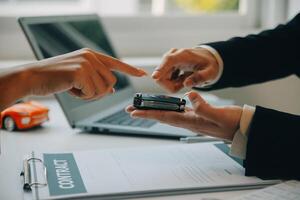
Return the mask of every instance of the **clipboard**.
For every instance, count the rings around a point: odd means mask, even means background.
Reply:
[[[38,187],[42,187],[47,186],[47,169],[42,159],[38,158],[36,158],[34,152],[32,152],[30,157],[29,158],[25,157],[23,161],[23,170],[20,174],[23,178],[24,183],[23,185],[23,189],[26,191],[31,191],[33,187],[37,188]],[[42,176],[43,176],[45,181],[43,182],[39,182],[37,179],[38,175],[37,174],[37,165],[41,165],[42,167],[42,172],[43,170]]]
[[[42,159],[34,157],[34,152],[32,152],[30,158],[24,158],[23,163],[23,170],[20,174],[23,178],[24,186],[23,184],[23,189],[26,191],[31,191],[31,188],[34,187],[40,187],[47,186],[47,168]],[[45,181],[46,182],[41,182],[43,183],[33,181],[34,179],[33,174],[29,171],[31,171],[31,167],[35,168],[36,162],[37,162],[43,165],[43,174]],[[234,156],[229,155],[229,149],[228,145],[222,143],[218,143],[214,145],[218,148],[228,156],[230,157],[242,166],[243,166],[243,160],[238,158],[232,157]]]
[[[250,189],[256,189],[279,183],[279,180],[264,180],[254,177],[245,177],[243,168],[241,164],[228,155],[228,145],[219,143],[196,143],[194,144],[181,144],[153,147],[144,147],[87,151],[69,152],[44,153],[32,152],[30,156],[24,159],[23,164],[24,171],[22,174],[24,181],[23,187],[27,194],[31,194],[33,199],[68,199],[72,198],[79,199],[124,199],[129,198],[184,194],[241,190]],[[71,176],[68,183],[59,181],[66,180],[62,175]],[[56,169],[63,169],[65,174],[61,174]]]

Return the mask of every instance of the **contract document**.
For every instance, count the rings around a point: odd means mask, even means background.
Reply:
[[[291,180],[293,181],[288,181],[283,183],[268,187],[255,192],[250,193],[246,195],[241,196],[234,199],[232,200],[262,200],[260,199],[267,200],[299,200],[300,198],[300,183],[299,181]]]
[[[166,146],[137,148],[114,149],[94,151],[41,153],[33,152],[29,159],[31,179],[33,183],[39,183],[45,186],[32,187],[32,195],[33,199],[66,199],[70,198],[105,199],[115,199],[163,195],[219,191],[224,191],[246,189],[260,188],[277,183],[277,180],[262,180],[256,177],[247,177],[243,175],[245,171],[242,165],[227,154],[223,147],[228,148],[225,144],[197,143],[195,144],[182,144]],[[47,174],[42,171],[47,169]]]

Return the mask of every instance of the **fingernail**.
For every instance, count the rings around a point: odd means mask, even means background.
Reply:
[[[184,92],[184,96],[187,96],[193,91],[189,91],[185,93]]]
[[[115,89],[113,87],[110,91],[110,93],[113,93],[111,94],[115,93]]]
[[[132,113],[135,109],[134,107],[129,107],[124,110],[128,113]]]
[[[191,91],[184,93],[184,95],[180,98],[183,99],[187,96],[188,96]]]
[[[127,113],[131,113],[131,111],[126,108],[125,109],[126,114]]]
[[[155,79],[159,78],[160,74],[160,72],[158,71],[154,71],[152,74],[152,78]]]
[[[139,70],[142,76],[145,76],[149,74],[143,69],[139,68]]]
[[[130,115],[131,117],[135,119],[136,118],[138,117],[136,115],[135,117],[134,110]]]

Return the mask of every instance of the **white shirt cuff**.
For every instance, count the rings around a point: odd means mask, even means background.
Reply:
[[[195,47],[198,48],[202,48],[207,50],[212,54],[213,54],[217,61],[219,68],[218,74],[216,78],[215,79],[204,83],[198,86],[199,87],[207,87],[214,84],[219,80],[222,75],[224,66],[223,61],[220,55],[213,47],[206,45],[202,45]]]
[[[232,142],[231,147],[229,154],[230,155],[241,159],[245,159],[246,157],[246,146],[247,148],[248,137],[244,135],[238,130],[235,134]]]
[[[238,131],[235,134],[231,145],[230,154],[231,155],[238,158],[244,159],[246,158],[246,154],[248,138],[248,132],[250,128],[253,116],[255,112],[255,107],[250,106],[248,105],[244,105],[243,110],[240,121],[240,127]]]

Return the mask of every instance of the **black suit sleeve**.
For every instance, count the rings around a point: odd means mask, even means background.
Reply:
[[[229,40],[207,44],[216,49],[223,60],[224,64],[224,70],[220,79],[217,83],[207,90],[224,88],[229,87],[238,87],[255,83],[257,83],[280,78],[295,74],[300,76],[300,13],[292,20],[284,25],[280,25],[274,29],[270,30],[264,31],[256,35],[249,35],[245,37],[236,37]]]
[[[248,138],[246,158],[244,165],[246,169],[246,175],[251,176],[256,176],[269,179],[271,178],[290,179],[296,179],[300,180],[300,153],[299,149],[300,143],[300,116],[298,116],[269,109],[257,106],[251,125]]]

